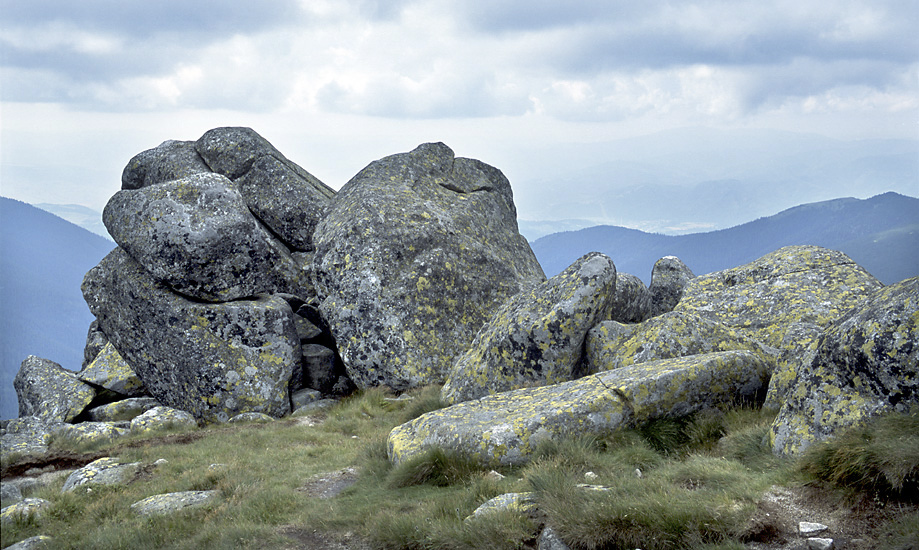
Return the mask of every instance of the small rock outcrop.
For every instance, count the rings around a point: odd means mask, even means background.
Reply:
[[[656,262],[652,268],[651,281],[649,287],[650,301],[649,316],[656,316],[673,310],[679,302],[686,286],[695,276],[689,267],[678,258],[674,256],[665,256]]]
[[[76,373],[69,371],[52,361],[31,355],[23,361],[13,383],[18,399],[20,417],[35,416],[46,422],[69,422],[75,419],[92,401],[96,394],[94,389],[77,378]]]
[[[52,503],[46,499],[38,498],[27,498],[4,508],[0,512],[0,524],[5,525],[20,521],[25,521],[29,518],[40,518],[52,507]]]
[[[94,461],[75,471],[66,479],[61,491],[65,493],[87,485],[111,485],[125,483],[131,480],[140,468],[142,463],[122,463],[118,458],[104,457]]]
[[[219,496],[219,491],[213,490],[206,491],[188,491],[155,495],[146,498],[131,505],[131,510],[140,516],[154,516],[170,514],[187,509],[205,506],[216,501]]]
[[[138,397],[120,400],[87,410],[87,415],[91,421],[100,422],[106,422],[129,421],[149,410],[162,405],[155,399],[151,397]]]
[[[159,406],[149,410],[139,415],[132,419],[130,425],[132,432],[136,433],[140,433],[165,429],[173,427],[188,428],[193,428],[197,426],[197,423],[191,415],[185,411],[163,406]]]
[[[0,439],[0,452],[4,461],[13,455],[27,456],[41,455],[47,453],[50,440],[54,429],[65,424],[61,422],[49,422],[37,416],[21,416],[9,421]]]
[[[491,394],[527,386],[554,384],[574,379],[584,374],[582,366],[584,339],[588,330],[609,314],[616,283],[616,269],[611,259],[601,253],[590,253],[577,260],[563,272],[547,281],[508,300],[479,332],[468,351],[454,365],[442,391],[442,399],[448,403],[458,403]]]
[[[526,463],[539,441],[567,436],[608,434],[612,431],[658,418],[682,416],[705,408],[755,395],[764,389],[768,379],[769,365],[758,355],[745,351],[731,351],[642,363],[564,383],[533,388],[524,388],[491,395],[428,413],[393,429],[388,438],[389,458],[397,464],[435,447],[440,447],[466,455],[486,465],[511,465]]]
[[[625,325],[612,321],[605,321],[596,326],[589,332],[586,342],[586,352],[589,372],[595,373],[653,360],[681,357],[712,352],[736,350],[747,350],[760,354],[766,361],[774,361],[775,350],[769,349],[741,331],[726,327],[694,313],[681,311],[664,313],[637,325]]]
[[[459,158],[443,143],[433,143],[371,163],[341,188],[312,236],[316,251],[313,265],[322,316],[327,320],[350,378],[359,387],[386,386],[398,391],[427,384],[443,382],[456,359],[465,352],[478,331],[507,298],[546,279],[527,241],[519,234],[510,184],[500,171],[477,160]]]
[[[887,411],[905,412],[914,404],[919,403],[919,278],[911,278],[877,291],[865,302],[836,321],[824,334],[811,361],[799,369],[777,418],[773,424],[770,435],[774,451],[778,454],[798,454],[814,442],[825,439],[841,429]]]

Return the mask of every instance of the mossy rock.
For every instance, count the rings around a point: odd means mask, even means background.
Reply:
[[[778,250],[742,266],[697,277],[688,283],[679,302],[674,311],[696,313],[728,327],[746,330],[754,338],[772,347],[780,347],[789,327],[796,323],[811,323],[821,327],[827,327],[851,308],[859,305],[883,284],[843,253],[815,246],[790,246]]]
[[[764,345],[741,330],[725,326],[694,313],[686,311],[664,313],[639,324],[625,325],[612,321],[602,322],[589,332],[586,342],[586,352],[589,372],[596,373],[654,360],[733,350],[747,350],[756,353],[768,362],[774,362],[778,351]]]

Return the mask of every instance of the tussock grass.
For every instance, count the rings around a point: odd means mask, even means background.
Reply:
[[[426,550],[532,548],[542,523],[551,525],[572,548],[697,548],[709,550],[737,550],[743,547],[738,540],[751,517],[757,499],[773,483],[801,483],[800,477],[902,497],[916,486],[916,415],[845,436],[838,446],[816,446],[800,464],[773,456],[765,440],[774,412],[748,408],[703,412],[684,418],[661,421],[604,436],[542,441],[529,465],[501,469],[498,477],[462,455],[436,449],[396,467],[388,461],[386,439],[393,426],[443,406],[438,387],[414,391],[412,400],[394,400],[385,390],[365,390],[308,419],[287,419],[265,424],[214,426],[202,431],[162,433],[130,438],[102,448],[109,455],[147,466],[133,483],[60,494],[63,479],[33,495],[53,502],[46,517],[3,527],[2,546],[39,534],[51,534],[60,548],[132,549],[137,548],[288,548],[296,545],[285,533],[297,530],[330,534],[352,532],[377,548]],[[218,489],[220,497],[214,505],[159,518],[141,518],[130,512],[130,504],[156,493]],[[533,518],[517,512],[500,512],[480,518],[467,519],[478,506],[499,494],[534,491],[540,515]],[[309,490],[312,480],[353,466],[359,473],[355,484],[332,498],[321,498]],[[888,548],[906,548],[918,526],[907,519],[891,525],[877,538]],[[157,458],[167,462],[153,468]]]
[[[811,446],[805,453],[800,462],[799,470],[808,479],[824,482],[860,493],[867,493],[882,499],[906,499],[919,503],[919,407],[915,407],[907,414],[892,413],[880,416],[831,439]]]

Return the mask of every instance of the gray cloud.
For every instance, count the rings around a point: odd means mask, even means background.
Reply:
[[[915,92],[916,84],[903,78],[917,67],[919,4],[913,1],[855,1],[833,7],[788,0],[750,3],[715,0],[689,3],[531,0],[453,1],[441,0],[360,0],[299,3],[293,0],[191,2],[176,0],[150,2],[34,0],[5,3],[0,45],[3,49],[3,101],[75,103],[86,109],[111,110],[189,108],[219,108],[268,111],[290,103],[330,112],[397,118],[447,118],[513,116],[535,111],[567,120],[617,120],[650,112],[680,109],[736,115],[849,87],[906,94]]]
[[[254,2],[211,0],[162,0],[138,2],[127,2],[116,0],[30,0],[26,2],[4,2],[4,16],[7,25],[35,26],[52,23],[71,24],[83,30],[118,34],[133,39],[143,39],[166,34],[181,40],[195,40],[201,37],[259,30],[302,19],[304,15],[297,0],[262,0]]]

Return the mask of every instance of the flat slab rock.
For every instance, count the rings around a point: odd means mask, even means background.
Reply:
[[[164,515],[178,512],[186,509],[204,506],[213,502],[218,498],[219,491],[210,490],[208,491],[190,491],[153,495],[131,505],[131,510],[142,516]]]
[[[428,413],[393,429],[388,438],[389,457],[396,465],[437,446],[456,451],[487,465],[507,465],[524,464],[540,440],[579,435],[601,435],[657,418],[683,415],[722,403],[730,403],[745,396],[750,397],[765,388],[771,366],[759,356],[749,351],[729,351],[642,363],[555,385],[521,389],[492,395]]]

